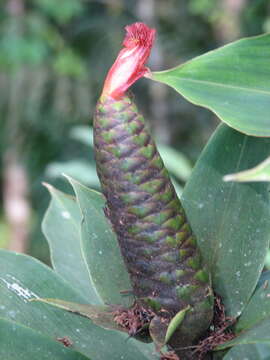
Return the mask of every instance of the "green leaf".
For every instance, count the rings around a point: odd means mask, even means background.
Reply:
[[[188,305],[188,306],[177,313],[171,320],[169,324],[160,317],[156,316],[151,320],[149,328],[150,335],[159,351],[164,345],[168,343],[172,336],[183,321],[187,312],[191,309],[190,305]]]
[[[229,350],[223,360],[234,360],[238,359],[245,360],[243,359],[250,360],[269,360],[270,358],[270,346],[269,346],[262,344],[253,344],[251,345],[239,345],[234,347]]]
[[[111,304],[120,304],[126,306],[132,305],[133,300],[133,296],[123,296],[121,292],[132,289],[128,273],[124,264],[120,251],[116,237],[111,227],[104,214],[105,199],[100,193],[89,189],[75,180],[68,178],[75,192],[82,215],[81,234],[83,250],[88,267],[95,286],[104,303]]]
[[[45,184],[51,195],[51,202],[43,220],[42,227],[43,232],[49,244],[52,264],[56,272],[60,275],[76,290],[83,296],[85,300],[95,304],[101,303],[101,300],[95,288],[91,282],[91,278],[89,274],[80,238],[80,232],[81,214],[75,198],[59,191],[50,185]]]
[[[214,290],[222,297],[228,315],[234,317],[240,315],[254,290],[264,264],[265,255],[269,245],[270,213],[268,183],[237,183],[233,182],[227,183],[223,181],[223,176],[253,166],[268,155],[270,151],[270,139],[265,139],[246,136],[234,130],[223,124],[218,128],[201,155],[185,188],[182,200],[192,227],[197,236],[204,260],[211,271]]]
[[[191,174],[192,168],[190,163],[186,157],[181,153],[177,151],[171,147],[164,145],[158,144],[158,149],[166,167],[169,171],[171,173],[179,179],[186,182]]]
[[[78,293],[51,269],[38,261],[28,256],[1,250],[0,253],[0,317],[11,320],[35,330],[37,333],[45,335],[53,340],[59,337],[68,337],[73,343],[73,349],[89,357],[94,360],[117,360],[121,359],[135,360],[139,359],[146,360],[153,360],[158,358],[154,355],[154,348],[152,344],[148,344],[140,343],[134,339],[130,339],[127,346],[127,336],[120,332],[105,330],[95,325],[89,319],[56,308],[40,302],[34,301],[29,302],[29,299],[46,298],[57,298],[72,302],[83,303],[85,302],[84,298]]]
[[[238,336],[232,340],[218,346],[216,349],[219,350],[225,349],[236,345],[253,344],[262,343],[270,345],[270,334],[269,330],[270,326],[270,320],[268,319],[263,321],[260,324],[255,326],[248,330],[243,332]]]
[[[270,344],[270,336],[269,332],[270,324],[270,283],[269,285],[270,277],[270,271],[264,272],[260,280],[259,285],[250,300],[248,304],[244,310],[235,327],[235,333],[239,335],[233,340],[222,345],[217,348],[225,348],[232,345],[237,344],[243,344],[266,343]],[[258,351],[258,349],[253,349],[254,351]],[[268,331],[266,330],[268,327]],[[270,351],[269,354],[270,357]]]
[[[31,359],[46,360],[50,359],[57,360],[84,360],[91,359],[73,350],[73,344],[69,349],[59,342],[55,341],[46,336],[41,335],[31,329],[14,322],[0,319],[0,358],[4,360],[27,360]]]
[[[45,174],[50,178],[57,178],[62,177],[63,172],[69,176],[75,176],[83,183],[96,188],[99,188],[99,180],[97,176],[95,165],[88,162],[84,160],[78,159],[62,162],[53,162],[49,164],[46,168]]]
[[[99,326],[105,329],[112,330],[116,330],[126,332],[124,328],[119,325],[114,321],[115,311],[123,308],[119,306],[107,305],[109,306],[103,305],[98,305],[82,304],[56,299],[40,298],[38,299],[34,299],[31,301],[40,301],[47,304],[60,308],[67,311],[75,313],[88,318],[94,323]]]
[[[268,157],[268,158],[254,168],[237,173],[233,174],[229,174],[224,177],[224,181],[236,181],[241,182],[262,181],[270,181],[270,157]]]
[[[257,288],[243,312],[236,325],[235,328],[236,333],[240,333],[254,326],[267,319],[269,320],[269,327],[270,325],[270,271],[265,272],[263,277],[264,279],[263,283]]]
[[[168,342],[173,334],[180,325],[184,319],[187,312],[191,309],[190,305],[188,305],[188,306],[180,311],[174,316],[170,322],[167,330],[165,339],[165,343],[169,343]]]
[[[211,110],[220,117],[220,119],[232,127],[240,131],[249,135],[262,136],[270,136],[269,103],[270,105],[270,69],[269,65],[270,51],[270,34],[248,38],[237,41],[213,51],[209,52],[175,68],[160,72],[152,72],[151,79],[162,82],[172,87],[181,94],[188,100],[197,105],[203,106]]]
[[[93,148],[94,144],[93,143],[93,128],[89,126],[83,125],[77,125],[72,128],[70,132],[70,136],[71,138],[80,142],[85,145]]]

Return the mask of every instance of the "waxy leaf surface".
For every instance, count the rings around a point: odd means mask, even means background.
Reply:
[[[243,312],[236,325],[235,329],[236,333],[241,333],[255,326],[268,319],[269,323],[269,329],[270,327],[270,271],[265,272],[263,277],[264,279],[263,283],[257,288]]]
[[[239,345],[235,346],[229,350],[223,359],[224,360],[234,360],[238,359],[245,360],[243,359],[250,360],[269,360],[270,358],[270,347],[269,345],[261,344],[254,344],[250,345]],[[214,357],[214,360],[216,360],[216,357]]]
[[[211,272],[214,290],[222,297],[226,309],[227,315],[235,317],[239,316],[249,300],[254,290],[264,264],[265,255],[269,246],[270,212],[268,183],[246,183],[224,182],[222,177],[226,174],[236,172],[253,166],[265,158],[270,153],[270,139],[264,139],[246,136],[234,130],[223,124],[216,131],[201,155],[185,188],[182,200],[192,227],[197,236],[203,257]]]
[[[270,136],[270,68],[269,64],[270,52],[270,34],[248,38],[237,41],[207,53],[177,67],[165,71],[152,73],[152,79],[162,82],[172,87],[181,94],[188,100],[197,105],[203,106],[213,111],[219,118],[230,126],[245,134],[259,136]]]
[[[28,360],[32,359],[45,360],[51,359],[56,360],[90,360],[90,358],[83,355],[73,349],[73,343],[70,347],[66,347],[61,343],[51,339],[49,337],[39,334],[31,329],[15,322],[2,319],[0,319],[0,358],[3,360]]]
[[[116,237],[109,223],[104,214],[105,201],[103,195],[84,186],[75,180],[68,178],[74,190],[82,214],[81,233],[82,245],[90,275],[97,290],[104,303],[109,304],[131,305],[133,301],[133,296],[124,296],[122,292],[129,291],[132,289],[128,273],[124,264],[120,251]]]
[[[0,317],[17,323],[33,329],[37,333],[56,341],[57,338],[68,337],[73,343],[72,349],[81,353],[93,360],[106,360],[110,359],[115,360],[123,359],[134,360],[140,359],[145,360],[158,360],[154,348],[152,344],[148,344],[140,343],[134,339],[130,339],[126,345],[127,335],[120,332],[105,330],[95,325],[88,319],[38,301],[29,301],[30,299],[47,298],[56,298],[68,301],[80,303],[85,303],[85,299],[57,274],[53,270],[36,260],[28,256],[1,250],[0,253]]]
[[[35,301],[39,301],[59,308],[70,312],[75,313],[88,318],[92,320],[95,324],[105,329],[122,331],[128,333],[125,330],[125,328],[117,324],[114,320],[116,310],[120,310],[120,307],[114,306],[98,305],[86,304],[82,304],[56,299],[41,298],[39,299],[34,299]]]
[[[51,202],[43,220],[42,227],[43,232],[46,237],[50,247],[51,260],[55,271],[65,279],[75,289],[84,296],[85,300],[95,304],[101,303],[100,298],[94,286],[89,273],[86,262],[85,255],[82,248],[82,243],[80,237],[80,229],[82,217],[80,210],[74,197],[63,193],[50,185],[47,185],[51,195]]]
[[[232,340],[225,343],[217,347],[216,349],[224,349],[237,345],[250,344],[254,344],[261,343],[270,345],[270,334],[269,330],[270,326],[270,322],[269,319],[268,319],[261,322],[248,330],[243,332],[238,336]]]
[[[270,157],[268,157],[268,158],[254,168],[242,171],[238,173],[225,175],[224,179],[226,181],[234,181],[243,182],[266,181],[270,182]]]
[[[163,160],[166,167],[171,174],[177,178],[183,181],[187,181],[187,180],[191,174],[192,170],[191,164],[189,162],[187,158],[183,154],[169,146],[161,144],[157,144],[158,148],[158,150]]]
[[[228,360],[230,357],[241,358],[242,354],[243,353],[250,357],[252,353],[259,354],[252,358],[258,360],[267,358],[266,355],[270,358],[270,341],[269,330],[267,331],[270,327],[270,271],[268,271],[263,273],[260,279],[259,284],[235,326],[234,331],[236,335],[236,338],[218,347],[222,349],[238,344],[249,344],[247,347],[243,346],[236,346],[235,349],[231,349],[228,354]],[[269,344],[267,345],[261,345],[263,344]]]

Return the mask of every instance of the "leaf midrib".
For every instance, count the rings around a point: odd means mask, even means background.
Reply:
[[[253,88],[252,88],[237,86],[229,84],[224,84],[216,82],[203,80],[193,79],[191,79],[183,77],[178,77],[170,75],[166,77],[168,78],[167,79],[179,80],[183,81],[196,83],[208,85],[213,86],[228,88],[245,91],[259,93],[263,94],[268,95],[270,96],[270,90],[269,88],[269,92],[264,90]],[[161,80],[155,79],[162,82],[164,82],[165,81]],[[176,87],[175,85],[174,83],[174,87]]]

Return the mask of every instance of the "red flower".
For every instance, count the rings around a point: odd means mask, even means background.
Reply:
[[[109,71],[105,80],[104,86],[102,94],[117,99],[121,98],[129,87],[137,80],[145,74],[148,70],[145,66],[146,61],[148,60],[155,36],[155,29],[152,29],[143,23],[135,23],[125,27],[126,33],[127,31],[123,44],[124,48],[120,52],[116,60]]]

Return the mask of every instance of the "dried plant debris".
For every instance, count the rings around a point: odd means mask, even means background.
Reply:
[[[160,360],[180,360],[180,359],[177,354],[173,351],[168,351],[170,352],[162,353],[161,354]]]
[[[207,354],[212,351],[216,347],[232,339],[236,336],[232,331],[231,326],[235,323],[236,319],[234,318],[226,317],[225,312],[225,308],[219,296],[215,293],[214,315],[212,323],[203,339],[199,341],[198,345],[188,346],[187,347],[174,349],[177,353],[178,352],[189,349],[194,351],[191,352],[191,359],[204,360]],[[180,357],[164,357],[160,360],[166,360],[175,359],[180,360]]]
[[[215,297],[214,316],[213,321],[205,338],[200,341],[198,345],[194,347],[193,355],[199,360],[203,360],[206,354],[211,351],[217,346],[227,341],[232,340],[235,336],[230,328],[236,320],[233,318],[226,317],[224,305],[222,304],[221,299],[217,294]]]
[[[222,344],[227,341],[232,340],[235,336],[230,328],[234,323],[236,319],[232,318],[226,317],[225,313],[225,309],[219,296],[215,295],[214,315],[212,323],[204,338],[199,341],[198,345],[190,346],[184,348],[171,350],[167,352],[160,352],[160,360],[181,360],[177,354],[178,350],[186,350],[190,349],[192,352],[192,359],[201,360],[205,358],[206,354],[213,350],[217,346]],[[148,331],[148,327],[155,314],[149,309],[144,308],[141,304],[135,302],[131,308],[127,309],[117,309],[114,313],[114,321],[125,329],[130,336],[135,336],[142,333],[144,330]]]
[[[129,309],[123,309],[114,311],[114,321],[119,325],[126,329],[130,336],[134,336],[140,333],[148,328],[150,322],[154,316],[154,313],[150,309],[146,309],[141,305],[135,302],[133,306]]]
[[[59,342],[61,342],[64,346],[69,347],[73,345],[73,342],[67,337],[58,337],[57,340]]]

